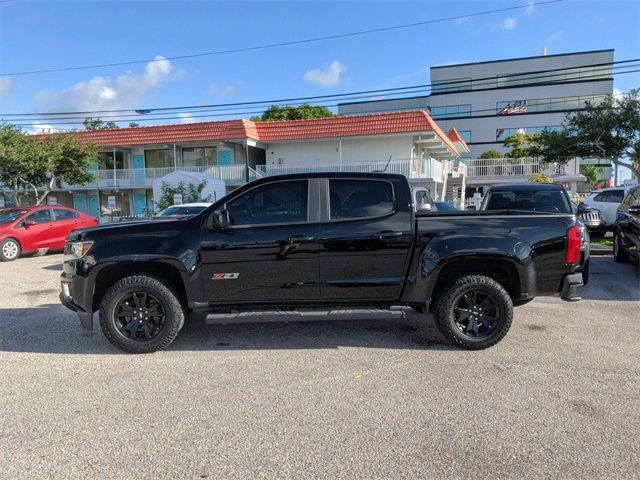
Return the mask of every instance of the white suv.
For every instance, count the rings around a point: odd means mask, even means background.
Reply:
[[[589,206],[599,209],[604,219],[606,228],[610,231],[612,229],[616,219],[616,212],[619,205],[622,201],[624,197],[624,188],[620,187],[616,188],[608,188],[591,192],[583,201]]]

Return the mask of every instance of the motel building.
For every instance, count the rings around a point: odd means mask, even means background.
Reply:
[[[99,218],[102,222],[125,216],[145,216],[156,212],[153,191],[154,184],[178,178],[188,185],[191,178],[196,185],[203,180],[219,185],[224,181],[224,190],[228,192],[247,182],[264,176],[331,171],[354,172],[385,172],[405,175],[413,185],[428,188],[434,197],[443,198],[447,192],[447,182],[460,184],[464,179],[456,160],[470,150],[454,128],[445,133],[425,111],[405,111],[401,112],[294,121],[254,122],[241,119],[235,120],[77,132],[82,141],[97,143],[103,148],[93,173],[95,179],[87,185],[66,185],[50,194],[49,202],[79,209]]]

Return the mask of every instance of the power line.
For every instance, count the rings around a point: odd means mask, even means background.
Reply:
[[[109,113],[124,113],[136,116],[131,112],[138,112],[145,111],[144,115],[153,115],[165,111],[187,111],[197,109],[214,109],[223,110],[228,107],[249,107],[264,106],[300,102],[309,102],[317,100],[344,99],[353,99],[355,95],[365,98],[371,95],[384,96],[393,93],[399,93],[414,94],[422,91],[426,94],[426,90],[436,85],[442,93],[447,93],[445,87],[449,85],[460,86],[460,79],[446,81],[383,89],[367,90],[345,93],[255,101],[213,104],[190,105],[148,108],[109,109],[88,111],[42,112],[6,113],[0,115],[4,117],[30,116],[47,117],[54,115],[67,115],[102,116]],[[639,58],[611,62],[590,64],[571,67],[563,67],[551,69],[513,73],[502,76],[511,80],[525,76],[536,75],[537,79],[554,78],[553,72],[562,71],[570,75],[574,75],[571,71],[585,68],[598,67],[611,67],[611,74],[625,73],[612,70],[623,68],[631,68],[638,65],[626,65],[639,62]],[[470,85],[475,87],[495,84],[498,77],[494,76],[472,79]],[[568,81],[576,80],[595,79],[603,76],[603,72],[594,72],[588,77],[582,76],[573,78]],[[524,85],[517,85],[519,87],[557,84],[561,82],[537,82]],[[584,72],[576,72],[575,75],[580,75]],[[548,75],[540,75],[544,73]]]
[[[463,116],[437,117],[433,117],[437,122],[461,119],[472,119],[497,117],[510,118],[534,113],[538,112],[524,112],[520,114],[500,115],[497,112],[497,108],[489,108],[487,109],[478,109],[471,111],[469,115]],[[192,119],[201,118],[224,117],[232,115],[234,113],[212,113],[201,115],[189,115]],[[535,103],[531,106],[539,106],[554,105],[564,103],[567,98],[575,98],[573,97],[563,97],[562,100]],[[555,113],[584,111],[584,108],[549,110],[538,113]],[[141,121],[174,120],[179,120],[183,118],[179,116],[168,116],[166,117],[158,117],[151,119],[141,119]],[[357,114],[369,114],[389,112],[389,109],[376,109],[374,110],[367,110],[358,112]],[[74,122],[66,121],[64,122],[54,122],[48,123],[45,125],[83,125],[83,122]],[[37,127],[41,124],[29,123],[15,123],[16,126],[26,126]],[[262,109],[243,113],[247,114],[255,114],[262,113]],[[482,112],[493,112],[492,114],[476,115]],[[639,68],[632,72],[640,72]],[[417,108],[412,108],[405,111],[414,110]],[[598,97],[603,97],[607,95],[598,95]],[[336,106],[336,104],[328,106]]]
[[[504,12],[556,3],[564,2],[566,0],[547,0],[547,1],[483,11],[405,24],[353,32],[315,37],[297,40],[223,50],[151,59],[78,66],[47,69],[7,73],[0,73],[0,76],[17,76],[79,70],[94,69],[138,64],[170,60],[188,59],[208,56],[221,55],[252,51],[324,41],[396,30],[412,28],[425,25]]]

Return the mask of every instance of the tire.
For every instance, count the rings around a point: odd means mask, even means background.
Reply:
[[[5,262],[12,261],[20,257],[21,253],[21,248],[20,243],[16,240],[12,238],[8,238],[1,242],[0,243],[0,260]]]
[[[162,280],[152,276],[141,274],[123,278],[110,287],[101,301],[99,316],[101,328],[106,338],[117,348],[129,353],[151,353],[165,348],[171,344],[184,324],[185,315],[183,307],[175,290]]]
[[[451,345],[470,350],[476,350],[485,349],[494,345],[501,341],[507,333],[512,323],[513,311],[513,304],[511,298],[504,288],[497,282],[489,277],[478,275],[470,275],[459,278],[447,287],[440,295],[437,302],[435,320],[437,327]]]
[[[628,253],[624,249],[619,232],[614,231],[613,248],[613,256],[615,261],[620,263],[624,263],[628,261],[630,257]]]

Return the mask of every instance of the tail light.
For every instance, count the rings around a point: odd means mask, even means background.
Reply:
[[[566,262],[571,264],[575,264],[579,263],[581,256],[581,248],[582,230],[580,226],[574,226],[569,228],[567,232],[567,243]]]

